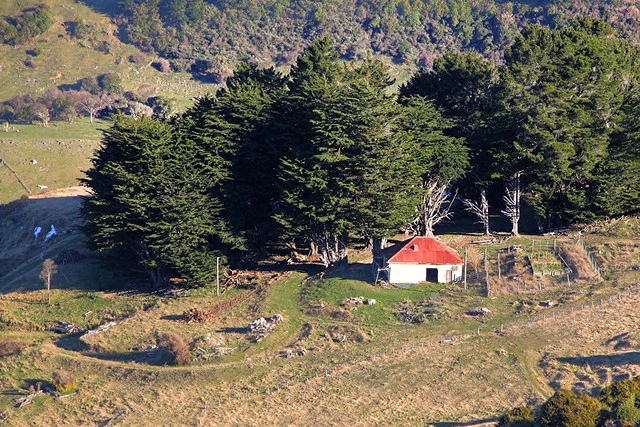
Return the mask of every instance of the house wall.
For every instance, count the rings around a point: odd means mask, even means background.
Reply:
[[[446,274],[447,270],[452,270],[456,266],[455,271],[452,271],[452,281],[462,276],[462,265],[451,265],[453,264],[441,265],[413,264],[389,263],[389,283],[418,283],[426,281],[427,273],[427,268],[434,268],[438,269],[438,283],[447,283]]]

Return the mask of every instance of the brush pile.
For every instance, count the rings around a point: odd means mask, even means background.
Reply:
[[[49,330],[55,332],[63,334],[71,334],[75,333],[80,332],[80,329],[75,323],[71,322],[60,321],[56,321],[57,325],[50,328]]]
[[[282,315],[278,314],[273,314],[275,315],[265,318],[266,317],[261,317],[255,320],[249,324],[248,329],[254,336],[251,341],[254,342],[259,342],[270,333],[274,330],[276,325],[280,323],[284,320]]]

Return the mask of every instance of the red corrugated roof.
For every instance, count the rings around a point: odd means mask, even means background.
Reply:
[[[417,236],[409,240],[399,244],[404,246],[387,261],[390,263],[405,263],[428,264],[462,264],[463,261],[456,251],[432,237],[427,237]]]

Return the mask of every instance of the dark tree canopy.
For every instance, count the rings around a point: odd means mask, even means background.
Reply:
[[[86,221],[84,228],[91,246],[100,251],[108,251],[123,265],[146,274],[155,287],[166,285],[173,275],[182,275],[196,284],[207,283],[215,272],[212,268],[215,264],[215,243],[231,241],[226,224],[220,217],[221,205],[212,192],[224,175],[213,146],[202,146],[189,135],[188,125],[176,125],[146,118],[135,119],[119,117],[105,133],[102,147],[97,153],[83,183],[91,187],[93,194],[85,200],[82,211]]]
[[[450,54],[436,61],[434,71],[419,71],[396,97],[385,65],[368,57],[356,63],[345,63],[329,38],[319,38],[300,55],[288,76],[254,66],[241,66],[218,93],[201,97],[184,113],[169,120],[117,118],[105,137],[84,182],[92,187],[94,196],[86,200],[83,210],[91,245],[100,250],[111,250],[142,270],[159,286],[176,274],[196,284],[210,283],[216,256],[231,262],[265,256],[271,243],[306,240],[319,250],[325,266],[345,261],[349,239],[356,238],[372,243],[375,255],[383,239],[406,229],[430,236],[437,222],[450,216],[448,201],[456,189],[481,195],[477,210],[488,234],[490,205],[511,219],[513,233],[518,234],[521,196],[549,226],[635,212],[640,201],[640,154],[638,49],[615,35],[611,25],[589,18],[555,30],[538,25],[527,27],[508,51],[503,65],[495,65],[474,54]],[[47,93],[40,103],[60,99],[60,94]],[[107,76],[95,84],[114,84]],[[177,14],[185,4],[172,2]],[[498,188],[492,200],[489,191]]]

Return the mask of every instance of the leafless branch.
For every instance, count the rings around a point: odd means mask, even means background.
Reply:
[[[469,199],[464,199],[463,203],[465,207],[465,210],[473,214],[478,217],[479,221],[476,222],[483,224],[485,236],[490,234],[489,219],[489,206],[486,193],[486,190],[482,187],[480,195],[480,202]]]
[[[450,181],[444,182],[437,179],[430,179],[423,182],[422,187],[424,190],[421,203],[417,209],[418,215],[409,226],[409,229],[416,235],[433,237],[433,227],[444,219],[449,219],[452,215],[450,211],[453,202],[457,196],[457,191],[450,200],[449,195],[446,190],[448,188]]]

